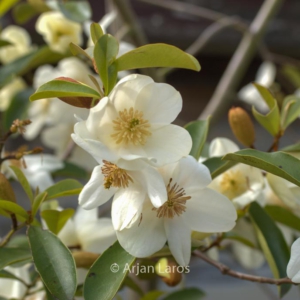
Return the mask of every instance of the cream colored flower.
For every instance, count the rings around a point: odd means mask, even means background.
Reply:
[[[289,262],[287,266],[287,275],[292,281],[296,283],[300,283],[300,238],[298,238],[293,244],[291,248],[291,256]]]
[[[2,88],[1,87],[0,94],[0,111],[5,111],[9,106],[14,96],[19,92],[26,88],[26,84],[22,78],[20,77],[16,77],[9,83]]]
[[[72,42],[78,45],[82,45],[82,32],[81,25],[66,18],[64,16],[61,12],[55,11],[51,11],[49,12],[45,12],[41,14],[36,23],[36,31],[42,35],[43,35],[44,39],[53,51],[64,53],[68,50],[70,42]]]
[[[13,25],[10,25],[3,30],[0,35],[1,39],[8,41],[12,43],[13,44],[8,46],[2,47],[0,49],[0,61],[4,64],[10,63],[11,62],[18,58],[27,54],[33,49],[31,45],[31,40],[30,36],[26,30],[21,27]]]

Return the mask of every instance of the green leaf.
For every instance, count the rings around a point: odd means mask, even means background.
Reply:
[[[92,57],[88,55],[88,53],[80,47],[77,45],[73,43],[70,43],[69,47],[71,52],[74,56],[79,56],[80,58],[84,58],[90,60],[92,60]]]
[[[89,271],[86,278],[84,285],[84,300],[111,300],[115,295],[118,291],[122,283],[126,276],[127,272],[125,267],[131,267],[136,258],[132,256],[123,249],[118,242],[115,242],[114,245],[107,249],[93,265]],[[116,269],[116,272],[111,271]]]
[[[70,208],[62,211],[52,210],[44,210],[41,212],[41,216],[45,221],[50,231],[57,235],[64,226],[69,219],[74,215],[75,210]]]
[[[300,160],[286,153],[280,151],[272,153],[267,153],[260,151],[252,149],[244,149],[234,153],[230,153],[224,156],[223,159],[242,163],[256,167],[283,178],[299,186],[300,186],[300,175],[299,170],[300,164]]]
[[[265,210],[271,218],[275,221],[283,224],[298,231],[300,231],[300,218],[294,215],[291,211],[279,206],[272,205],[268,205],[264,207]]]
[[[20,278],[9,272],[5,270],[1,270],[0,273],[0,278],[4,278],[16,280],[22,282],[23,282],[22,278]],[[0,299],[1,300],[1,297]]]
[[[58,2],[57,4],[59,9],[65,16],[67,18],[73,21],[81,23],[85,21],[90,20],[92,15],[91,7],[88,1],[80,0],[81,1],[76,1]]]
[[[57,183],[45,190],[46,193],[47,191],[47,196],[46,200],[54,199],[60,197],[74,195],[78,195],[83,187],[81,183],[80,184],[77,180],[71,179],[66,179]]]
[[[254,85],[258,91],[269,107],[270,109],[269,113],[266,115],[259,113],[253,105],[252,110],[254,116],[259,123],[273,136],[275,136],[279,133],[280,129],[280,115],[278,105],[276,100],[268,90],[264,87],[258,84],[254,83]]]
[[[32,215],[34,218],[37,212],[40,207],[40,206],[45,200],[47,196],[47,192],[44,192],[36,196],[34,200],[33,199],[32,211]]]
[[[89,179],[90,177],[90,173],[88,172],[83,168],[75,164],[68,162],[64,162],[64,166],[63,168],[58,170],[53,173],[52,172],[52,176],[67,177],[72,177],[82,179]]]
[[[153,67],[169,67],[191,69],[191,70],[200,71],[200,66],[198,61],[192,56],[176,47],[170,45],[164,44],[150,44],[135,49],[128,52],[119,57],[116,61],[117,65],[117,70],[120,71],[134,69]]]
[[[15,203],[7,200],[2,200],[1,198],[0,203],[0,208],[6,211],[7,212],[18,215],[27,220],[29,215],[28,214],[22,207]]]
[[[28,54],[17,59],[10,63],[5,65],[0,68],[0,88],[6,84],[15,76],[21,76],[27,73],[31,70],[41,65],[49,63],[56,63],[67,56],[56,52],[51,51],[48,46],[44,46],[40,48],[33,51]]]
[[[240,235],[236,233],[231,231],[232,232],[225,232],[223,235],[224,239],[234,240],[239,242],[251,248],[256,248],[256,246],[251,241]]]
[[[281,149],[280,150],[280,151],[287,152],[300,152],[300,143],[295,143],[297,144],[290,145],[285,147]]]
[[[10,42],[6,40],[0,39],[0,47],[4,47],[7,46],[12,45],[11,42]]]
[[[144,294],[143,290],[140,287],[131,277],[127,276],[123,282],[123,285],[129,288],[134,291],[141,296],[145,295]]]
[[[67,97],[81,97],[94,98],[98,99],[101,98],[98,92],[89,86],[82,83],[71,82],[69,81],[55,79],[44,84],[40,86],[34,94],[30,96],[30,101],[33,101],[46,98],[52,98],[56,97],[60,98]]]
[[[13,7],[16,3],[20,1],[21,0],[8,0],[4,1],[0,1],[0,18],[3,15]]]
[[[282,72],[290,81],[295,87],[295,88],[299,88],[300,86],[300,73],[298,69],[297,68],[290,65],[287,65],[283,67]]]
[[[261,233],[264,239],[265,245],[261,245],[264,252],[271,255],[271,260],[268,260],[268,262],[275,278],[284,278],[287,276],[286,272],[286,268],[289,261],[290,255],[289,249],[283,236],[281,232],[271,218],[258,203],[254,202],[250,205],[249,212],[251,217],[254,223],[257,227]],[[287,293],[291,286],[290,284],[284,284],[279,287],[279,291],[281,298]],[[260,237],[258,242],[262,243],[262,239]],[[276,270],[273,268],[275,263]],[[265,257],[268,259],[268,255]]]
[[[295,96],[296,95],[292,95],[285,98],[283,102],[281,114],[281,125],[284,130],[293,122],[299,117],[300,113],[300,98]]]
[[[22,170],[19,168],[15,166],[10,166],[10,167],[13,171],[28,197],[31,203],[33,202],[33,194],[29,183]]]
[[[90,27],[91,37],[94,43],[95,44],[96,44],[98,40],[102,37],[104,33],[101,27],[98,23],[92,23]]]
[[[117,40],[112,36],[108,34],[104,34],[96,43],[94,49],[94,57],[95,63],[97,67],[99,75],[103,83],[105,90],[105,95],[109,95],[109,88],[112,84],[111,83],[115,78],[115,76],[110,76],[114,73],[109,71],[109,67],[115,60],[119,50],[119,44]]]
[[[23,24],[27,22],[32,18],[38,14],[38,11],[29,3],[23,2],[14,7],[13,12],[13,17],[16,23],[21,24]]]
[[[26,114],[28,106],[29,106],[30,102],[28,101],[29,97],[34,91],[31,87],[21,91],[16,94],[12,99],[8,108],[5,112],[4,116],[3,117],[3,125],[6,131],[8,131],[14,120],[19,119],[25,119]]]
[[[205,297],[205,293],[201,290],[197,288],[184,288],[184,289],[174,292],[168,295],[161,300],[180,300],[184,299],[193,300],[199,300]]]
[[[193,142],[191,152],[190,150],[190,155],[191,155],[196,159],[198,160],[201,154],[202,150],[207,138],[207,135],[209,127],[210,117],[206,120],[202,120],[196,121],[191,122],[184,126],[184,127],[190,134]]]
[[[12,265],[17,263],[26,262],[32,260],[32,257],[29,249],[15,248],[6,247],[4,248],[0,248],[0,258],[1,256],[0,263],[0,270],[4,269],[7,266]]]
[[[222,157],[211,157],[213,158],[209,158],[202,163],[210,170],[210,171],[212,178],[213,179],[217,177],[219,175],[225,172],[236,164],[236,162],[230,161],[226,161],[222,160]]]
[[[71,253],[67,247],[52,233],[39,227],[31,226],[27,232],[35,266],[47,288],[53,296],[59,299],[73,299],[77,286],[76,269],[75,262]]]
[[[155,291],[151,291],[142,297],[140,300],[156,300],[165,293],[164,291],[154,290]]]

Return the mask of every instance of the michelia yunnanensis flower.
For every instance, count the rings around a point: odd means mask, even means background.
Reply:
[[[245,86],[239,91],[238,96],[241,100],[251,105],[254,105],[259,111],[264,112],[268,111],[269,108],[255,87],[250,83],[249,84]],[[254,81],[259,84],[269,89],[274,81],[276,74],[276,67],[272,62],[266,61],[261,64],[261,65],[258,70],[256,77]]]
[[[14,96],[19,92],[26,88],[26,84],[22,78],[20,77],[16,77],[9,83],[2,88],[1,87],[0,94],[0,111],[5,111],[9,106]]]
[[[296,283],[300,283],[300,238],[299,238],[292,244],[291,251],[291,256],[289,262],[287,266],[287,275],[292,281]]]
[[[181,127],[171,124],[175,119],[181,110],[182,106],[182,99],[179,93],[170,85],[163,83],[155,83],[150,77],[141,75],[134,74],[125,77],[119,81],[108,97],[103,98],[97,105],[90,110],[90,114],[86,121],[79,122],[75,126],[72,137],[76,143],[88,152],[100,163],[104,159],[108,161],[116,161],[120,158],[124,160],[130,160],[143,159],[157,166],[161,166],[165,164],[177,161],[182,157],[188,155],[192,145],[192,141],[188,132]]]
[[[2,163],[1,168],[1,172],[5,174],[8,177],[16,178],[14,173],[10,167],[12,165],[17,166],[22,169],[23,172],[32,188],[35,189],[39,187],[40,192],[46,189],[50,186],[54,184],[54,182],[51,176],[51,172],[53,172],[59,169],[63,168],[63,163],[56,157],[52,155],[48,154],[36,154],[34,155],[26,155],[24,158],[23,156],[24,162],[23,164],[21,160],[6,160]]]
[[[33,49],[31,45],[31,40],[30,36],[27,31],[23,28],[15,25],[11,25],[2,30],[0,35],[1,39],[5,40],[11,43],[13,45],[6,46],[0,48],[0,61],[4,64],[10,63],[16,59],[29,53]]]
[[[145,199],[142,209],[138,217],[125,228],[121,230],[113,217],[113,224],[117,234],[118,239],[123,248],[131,254],[137,257],[147,257],[160,250],[167,242],[171,252],[178,263],[183,266],[189,263],[191,252],[191,235],[192,231],[207,232],[222,232],[231,230],[234,227],[237,216],[236,211],[230,200],[219,193],[206,187],[211,181],[210,173],[206,166],[199,164],[193,157],[189,156],[175,163],[167,165],[159,169],[163,177],[167,194],[166,202],[161,207],[154,207],[148,199]],[[119,207],[118,202],[114,201],[112,207],[112,216],[118,213]]]
[[[242,209],[253,201],[261,201],[263,188],[264,188],[264,178],[261,171],[259,169],[243,164],[238,164],[222,174],[216,177],[209,186],[211,188],[221,193],[229,198],[238,209]],[[235,152],[239,150],[238,146],[233,142],[226,138],[216,138],[211,143],[209,150],[209,157],[220,156]]]
[[[36,23],[36,31],[42,35],[44,39],[52,50],[57,52],[64,53],[67,51],[71,42],[80,45],[82,44],[82,32],[81,25],[66,18],[64,16],[61,12],[57,11],[52,11],[48,12],[41,14]]]

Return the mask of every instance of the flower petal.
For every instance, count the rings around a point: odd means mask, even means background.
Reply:
[[[220,156],[226,155],[226,154],[235,152],[239,150],[239,147],[233,142],[229,139],[225,138],[216,138],[212,140],[212,141],[209,148],[209,157]]]
[[[165,219],[164,225],[165,227],[167,237],[168,245],[172,254],[176,260],[178,264],[182,266],[186,266],[189,264],[191,253],[191,230],[185,222],[184,218],[180,217],[175,217],[172,219]]]
[[[79,195],[79,205],[80,205],[85,209],[92,209],[103,204],[109,200],[112,197],[116,190],[114,187],[107,189],[104,186],[104,177],[102,173],[101,166],[97,166],[93,170],[91,178],[87,184],[85,185],[83,189]]]
[[[289,262],[287,266],[287,275],[292,281],[296,283],[300,283],[300,238],[299,238],[292,244],[291,251],[291,256]]]

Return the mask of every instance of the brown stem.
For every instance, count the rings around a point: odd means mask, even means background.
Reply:
[[[203,249],[201,249],[201,252],[206,252],[214,247],[220,247],[220,243],[221,243],[224,237],[224,235],[222,234],[220,235],[208,246]]]
[[[268,150],[267,152],[278,151],[279,141],[283,134],[284,133],[280,132],[274,137],[274,140],[272,144]]]
[[[194,255],[200,258],[218,269],[219,269],[222,274],[231,276],[239,279],[244,280],[261,283],[280,285],[283,284],[292,284],[297,285],[297,284],[293,282],[288,278],[283,278],[277,279],[265,277],[256,276],[244,273],[238,272],[232,270],[227,266],[211,259],[207,256],[199,251],[198,252],[197,250],[193,252]]]

